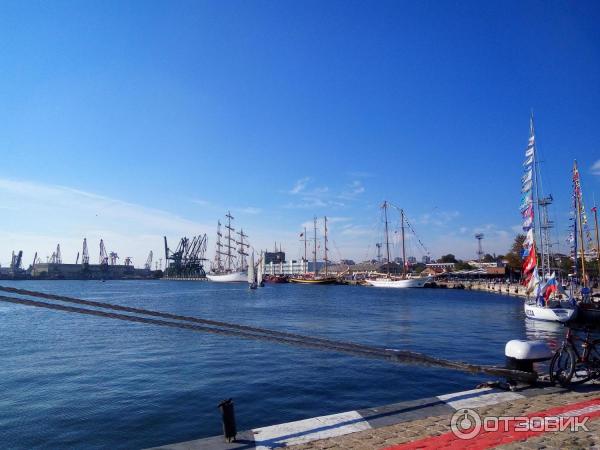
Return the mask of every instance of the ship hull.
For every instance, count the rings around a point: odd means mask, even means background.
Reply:
[[[248,282],[248,277],[247,272],[236,272],[221,274],[206,274],[206,276],[210,281],[217,282],[231,283],[234,282]]]
[[[524,310],[525,314],[528,319],[552,322],[559,322],[564,323],[575,318],[577,310],[573,308],[549,308],[532,304],[524,303]]]
[[[427,277],[422,278],[412,278],[399,280],[391,279],[383,279],[365,280],[366,283],[371,286],[383,288],[423,288],[425,284],[431,281],[431,278]]]
[[[337,283],[337,279],[335,278],[329,277],[327,278],[316,279],[310,278],[291,278],[290,277],[289,282],[293,283],[302,284],[313,284],[311,285],[320,284],[333,284]]]

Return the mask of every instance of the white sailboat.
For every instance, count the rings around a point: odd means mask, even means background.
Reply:
[[[257,286],[260,287],[264,287],[263,277],[264,271],[264,260],[263,253],[261,250],[260,256],[256,278]]]
[[[249,245],[243,240],[249,236],[244,234],[243,229],[236,233],[235,230],[231,225],[231,221],[235,218],[228,212],[226,216],[227,220],[226,230],[226,236],[222,234],[220,221],[218,222],[215,258],[211,271],[205,275],[210,281],[217,282],[243,282],[247,281],[247,272],[245,266],[245,256],[249,255],[244,251]],[[239,248],[236,250],[232,243],[238,244]],[[235,233],[239,238],[239,242],[234,239]],[[225,244],[221,241],[225,237]]]
[[[257,288],[257,284],[255,274],[254,256],[254,252],[253,251],[250,257],[250,262],[248,268],[247,274],[247,278],[250,290],[251,289],[255,289]]]
[[[535,320],[557,322],[566,322],[574,318],[577,310],[567,299],[556,299],[556,293],[562,289],[550,267],[551,259],[550,229],[552,224],[548,219],[547,207],[552,201],[552,196],[544,197],[541,191],[540,173],[538,165],[533,122],[531,117],[530,126],[530,135],[523,165],[525,172],[522,178],[522,199],[520,209],[523,219],[523,231],[527,234],[523,247],[523,259],[522,274],[523,282],[527,287],[527,293],[534,295],[524,302],[524,311],[527,318]],[[538,250],[541,250],[541,268],[538,268]],[[536,245],[536,225],[538,229],[537,238],[541,244],[539,249]],[[535,211],[537,206],[537,215]]]
[[[432,281],[432,277],[427,277],[413,276],[406,271],[405,233],[405,219],[404,210],[400,208],[401,218],[401,233],[402,245],[403,267],[403,274],[399,277],[391,275],[389,269],[390,254],[389,243],[388,223],[387,210],[389,206],[389,202],[385,201],[382,207],[384,209],[385,221],[385,232],[387,256],[387,275],[373,279],[366,279],[365,282],[371,286],[383,288],[423,288],[425,284]]]

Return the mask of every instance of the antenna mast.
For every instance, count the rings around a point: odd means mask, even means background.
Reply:
[[[474,235],[478,242],[478,248],[477,252],[478,258],[478,262],[482,263],[484,253],[483,250],[482,245],[482,241],[484,237],[484,233],[478,233]]]

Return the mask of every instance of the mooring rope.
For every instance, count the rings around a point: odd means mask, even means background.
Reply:
[[[490,366],[483,366],[441,359],[410,351],[386,349],[353,343],[343,342],[248,326],[155,311],[44,293],[0,286],[0,291],[10,292],[15,294],[42,298],[112,310],[170,319],[164,320],[92,309],[82,308],[54,303],[49,303],[14,297],[0,296],[0,301],[67,312],[148,324],[255,340],[266,341],[326,351],[335,351],[353,355],[399,363],[412,364],[451,369],[474,373],[482,373],[494,376],[501,376],[529,382],[537,378],[536,374]]]

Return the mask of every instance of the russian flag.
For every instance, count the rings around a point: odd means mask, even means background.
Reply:
[[[548,300],[552,294],[558,290],[558,285],[554,272],[551,277],[548,279],[544,288],[544,292],[543,294],[546,301],[548,301]]]

